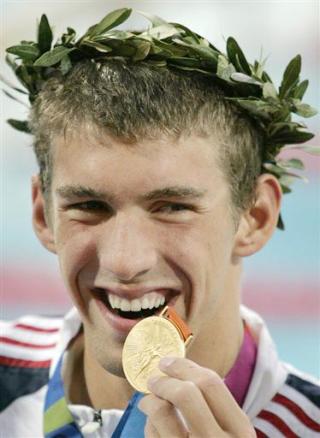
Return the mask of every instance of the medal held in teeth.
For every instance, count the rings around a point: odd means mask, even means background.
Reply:
[[[147,387],[147,381],[152,377],[164,375],[159,369],[158,366],[160,359],[167,356],[185,357],[186,349],[193,337],[191,332],[185,322],[179,316],[172,307],[166,306],[159,316],[153,316],[145,318],[136,324],[129,333],[124,344],[122,355],[122,362],[124,373],[129,383],[138,391],[144,393],[150,393]]]

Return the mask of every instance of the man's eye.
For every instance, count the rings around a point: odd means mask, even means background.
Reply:
[[[72,204],[69,208],[77,210],[79,210],[87,212],[103,212],[110,211],[110,209],[106,203],[99,201],[86,201],[80,203]]]
[[[172,203],[161,206],[158,210],[158,211],[166,213],[172,213],[189,210],[192,210],[192,207],[189,205],[178,203]]]

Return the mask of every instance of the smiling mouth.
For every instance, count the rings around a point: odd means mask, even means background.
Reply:
[[[148,293],[143,297],[139,299],[127,300],[106,292],[104,289],[95,289],[93,292],[96,297],[105,305],[110,312],[122,318],[134,320],[137,319],[141,319],[159,314],[172,299],[172,294],[167,296],[166,297],[155,292]]]

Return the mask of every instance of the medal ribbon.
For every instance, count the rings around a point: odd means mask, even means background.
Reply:
[[[54,373],[48,383],[48,387],[45,400],[44,415],[44,434],[45,438],[56,438],[60,437],[73,438],[83,438],[83,437],[68,408],[65,397],[64,388],[61,375],[62,360],[63,356],[61,356]]]
[[[63,382],[61,376],[62,360],[64,356],[61,356],[54,373],[48,383],[48,387],[45,400],[44,415],[44,434],[45,438],[84,438],[71,413],[68,408],[67,402],[65,396]],[[146,420],[146,416],[138,409],[137,404],[144,395],[136,391],[130,400],[126,409],[120,420],[118,425],[113,433],[111,438],[142,438],[144,437],[144,428]]]

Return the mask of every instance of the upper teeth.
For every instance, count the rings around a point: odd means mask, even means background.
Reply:
[[[165,297],[157,292],[152,292],[147,294],[140,298],[136,298],[132,300],[125,299],[110,293],[108,295],[109,302],[112,308],[119,309],[123,311],[139,311],[142,309],[148,309],[157,308],[165,303]]]

